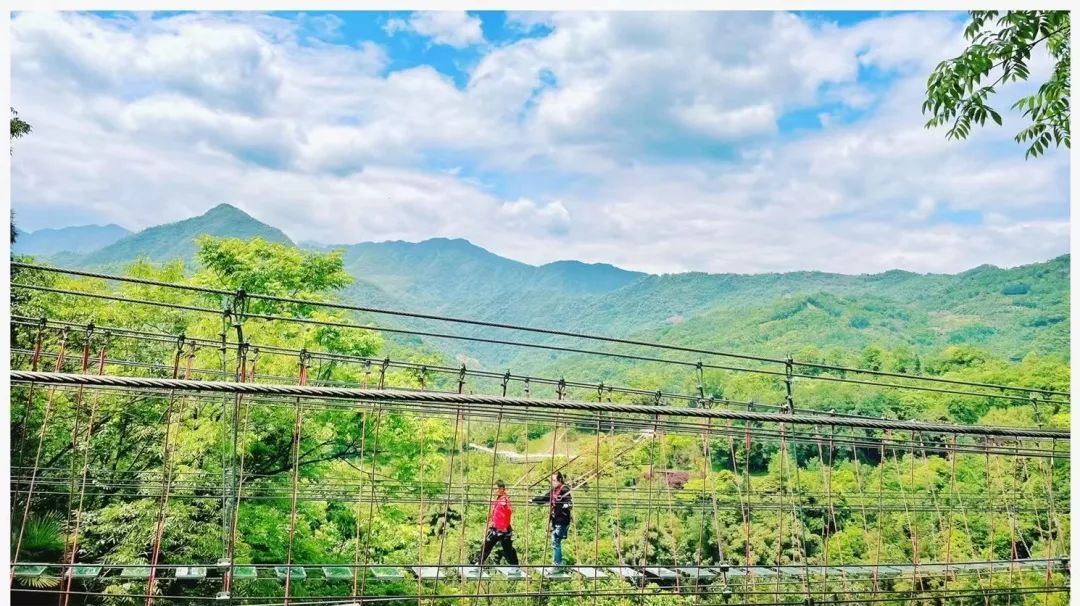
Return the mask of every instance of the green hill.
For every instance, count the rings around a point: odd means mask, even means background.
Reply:
[[[195,251],[195,238],[205,234],[221,237],[253,238],[260,237],[268,241],[292,244],[291,240],[281,231],[258,221],[246,213],[228,204],[220,204],[199,216],[176,222],[149,228],[123,238],[88,255],[81,260],[80,266],[112,266],[144,258],[159,262],[178,258],[191,259]]]
[[[654,276],[602,264],[561,261],[539,267],[501,257],[465,240],[437,238],[416,243],[398,241],[332,246],[305,243],[307,247],[343,249],[345,267],[357,280],[341,294],[344,301],[365,305],[649,340],[783,357],[810,348],[858,352],[870,345],[935,353],[953,345],[973,345],[1015,361],[1032,352],[1067,359],[1069,354],[1069,256],[1006,270],[985,265],[956,275],[920,274],[898,270],[865,275],[800,272],[760,274],[710,274],[698,272]],[[196,236],[207,234],[291,243],[285,234],[224,203],[199,217],[151,228],[124,238],[76,261],[78,265],[112,269],[141,257],[157,261],[191,257]],[[426,345],[451,358],[466,358],[473,364],[495,369],[510,367],[531,372],[558,371],[575,358],[540,351],[430,338]],[[382,326],[596,348],[584,341],[378,315],[363,317]],[[64,254],[66,264],[76,264],[71,254]],[[398,339],[417,346],[417,339]]]
[[[12,248],[14,254],[52,257],[63,252],[86,254],[103,248],[131,234],[126,228],[113,224],[107,225],[89,225],[68,227],[57,229],[43,229],[30,232],[20,233]]]
[[[631,283],[645,275],[602,264],[588,264],[575,261],[561,261],[538,267],[500,257],[462,239],[437,238],[415,243],[398,241],[345,245],[345,266],[357,279],[370,283],[400,299],[443,311],[474,309],[484,315],[484,309],[500,300],[514,300],[535,292],[563,295],[595,294],[611,291]]]

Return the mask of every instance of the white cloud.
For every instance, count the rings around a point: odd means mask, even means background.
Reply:
[[[562,202],[557,200],[543,204],[539,204],[531,200],[522,198],[512,202],[507,202],[500,205],[496,212],[496,216],[505,224],[521,230],[540,229],[555,233],[565,233],[571,227],[572,221],[571,215]]]
[[[197,214],[220,202],[232,202],[299,239],[332,242],[462,236],[503,255],[538,264],[567,257],[654,271],[766,271],[809,269],[860,272],[900,267],[920,271],[954,271],[984,263],[1014,266],[1067,251],[1069,154],[1057,152],[1027,163],[1011,138],[1021,121],[1006,111],[1006,126],[976,131],[968,142],[948,142],[941,131],[926,131],[919,108],[928,70],[964,44],[956,17],[938,13],[906,14],[840,27],[780,13],[549,13],[510,16],[518,28],[546,25],[550,34],[482,48],[482,59],[468,70],[466,86],[426,65],[387,72],[388,52],[374,41],[334,38],[341,24],[252,14],[204,14],[113,20],[84,14],[20,13],[12,21],[12,102],[34,126],[34,133],[16,144],[11,188],[17,217],[25,229],[93,222],[140,228]],[[418,13],[386,24],[387,31],[409,30],[458,47],[484,43],[478,18],[464,13]],[[777,136],[782,116],[803,110],[827,128]],[[976,224],[944,223],[940,209],[963,210],[985,218]],[[1030,84],[1005,90],[1000,106],[1006,106]]]
[[[419,35],[429,38],[435,43],[458,48],[484,43],[481,20],[463,11],[419,11],[412,14],[407,22],[401,19],[391,19],[384,25],[384,30],[390,35],[403,31],[412,31]]]
[[[768,105],[757,105],[728,110],[721,110],[709,103],[696,102],[690,105],[677,107],[673,110],[678,120],[689,128],[698,130],[712,137],[724,140],[731,140],[753,135],[770,134],[776,130],[776,118],[773,108]]]
[[[937,209],[937,203],[935,199],[928,195],[924,195],[917,200],[915,208],[910,213],[911,217],[918,219],[925,219],[931,216],[931,214]]]
[[[527,33],[539,27],[544,26],[549,27],[553,25],[553,13],[548,11],[528,10],[530,11],[508,11],[506,17],[506,22],[507,26],[518,30]]]

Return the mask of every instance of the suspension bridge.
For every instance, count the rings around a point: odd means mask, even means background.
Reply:
[[[1069,432],[1044,423],[1070,406],[1069,393],[1049,389],[896,373],[449,317],[227,290],[126,276],[14,263],[20,274],[12,290],[49,298],[75,311],[62,318],[12,315],[12,554],[10,585],[14,601],[68,604],[131,603],[329,604],[588,600],[598,603],[815,604],[1060,604],[1068,599]],[[287,343],[304,328],[442,339],[663,366],[690,377],[694,390],[648,389],[575,377],[552,377],[350,354]],[[1037,427],[1010,427],[863,416],[803,405],[796,386],[828,382],[873,392],[926,394],[994,407],[1031,409]],[[521,563],[477,566],[473,553],[483,537],[497,474],[509,474]],[[566,567],[553,568],[546,512],[525,504],[552,471],[566,471],[576,501]],[[26,558],[28,522],[41,510],[64,511],[62,555],[49,562]],[[706,371],[768,377],[782,386],[776,402],[718,397]],[[102,516],[85,514],[89,505],[141,508],[115,542],[138,549],[89,552],[82,545],[105,542]],[[307,518],[320,506],[343,520],[350,537],[314,561],[310,545],[330,535]],[[161,322],[105,325],[93,310],[119,304],[169,315]],[[311,310],[424,321],[444,327],[433,331],[330,318]],[[202,545],[179,548],[179,526],[196,520],[211,532]],[[26,278],[45,275],[99,280],[101,289],[77,289]],[[245,516],[276,516],[276,537],[258,537]],[[105,447],[135,436],[142,451],[108,460]],[[551,432],[550,452],[528,452],[529,430]],[[508,450],[509,435],[526,436],[523,453]],[[171,332],[198,321],[219,331]],[[392,468],[394,456],[416,468],[406,475]],[[856,553],[837,539],[860,534]],[[674,462],[681,467],[677,486],[665,474]],[[393,454],[400,443],[415,444],[416,452]],[[282,337],[263,344],[249,335]],[[903,538],[901,544],[886,544],[885,534]]]

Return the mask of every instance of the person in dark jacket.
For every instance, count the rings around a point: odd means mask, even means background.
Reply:
[[[533,504],[548,504],[552,535],[553,555],[553,566],[562,567],[562,540],[566,538],[571,520],[572,508],[572,497],[570,488],[566,485],[562,473],[557,471],[550,476],[551,489],[546,493],[532,499]]]
[[[511,566],[518,566],[518,557],[512,542],[512,529],[511,525],[512,507],[505,489],[505,483],[501,479],[496,482],[496,489],[497,493],[492,505],[488,521],[488,529],[477,565],[483,564],[496,544],[500,544],[503,557]]]

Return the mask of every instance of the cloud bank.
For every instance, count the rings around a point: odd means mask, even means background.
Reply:
[[[908,13],[837,24],[824,17],[774,13],[532,13],[492,20],[462,13],[419,13],[391,18],[365,13],[318,17],[220,13],[159,16],[26,12],[12,19],[12,102],[35,131],[16,146],[12,164],[13,207],[24,230],[84,223],[118,223],[133,230],[197,214],[221,202],[233,203],[300,240],[343,242],[461,236],[502,255],[536,264],[570,258],[656,272],[825,270],[855,273],[900,268],[918,271],[959,271],[985,262],[1008,266],[1050,258],[1068,250],[1068,154],[1060,151],[1029,162],[1011,138],[1022,122],[1008,111],[1004,127],[977,130],[967,142],[945,142],[943,131],[926,131],[919,110],[926,77],[935,64],[962,49],[962,14]],[[1004,108],[1030,84],[1005,90],[998,105]],[[349,33],[355,23],[382,23],[363,36]],[[1049,68],[1037,63],[1033,82]],[[405,33],[428,42],[410,45]]]

